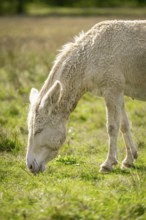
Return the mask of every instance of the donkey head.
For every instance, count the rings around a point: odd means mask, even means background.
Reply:
[[[62,84],[57,80],[54,84],[44,96],[38,104],[39,93],[36,89],[32,89],[30,93],[30,110],[28,116],[28,138],[27,161],[27,165],[31,172],[36,173],[44,171],[46,163],[54,158],[57,154],[59,149],[65,140],[66,136],[65,120],[62,116],[61,112],[59,112],[59,102],[61,98],[62,94]]]

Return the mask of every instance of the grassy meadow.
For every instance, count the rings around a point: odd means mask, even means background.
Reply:
[[[106,17],[1,17],[0,20],[0,220],[19,220],[23,219],[34,220],[133,220],[146,220],[146,103],[125,98],[127,111],[131,122],[134,139],[138,150],[139,156],[134,169],[122,171],[120,167],[125,155],[125,150],[124,143],[120,133],[118,143],[119,163],[111,173],[107,174],[102,174],[98,172],[100,164],[105,160],[107,152],[107,138],[104,100],[100,99],[87,94],[81,99],[76,109],[71,115],[68,125],[68,134],[67,139],[56,159],[49,163],[45,172],[36,176],[30,173],[27,168],[25,162],[25,158],[27,142],[27,114],[29,106],[28,98],[31,87],[35,87],[40,89],[49,72],[58,49],[64,44],[72,40],[73,36],[82,30],[86,31],[93,25],[99,21],[107,19]]]

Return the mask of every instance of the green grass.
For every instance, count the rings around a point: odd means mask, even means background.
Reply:
[[[98,172],[100,164],[106,159],[107,147],[107,137],[105,125],[106,124],[104,103],[102,99],[98,99],[88,94],[81,99],[76,109],[71,115],[68,125],[68,134],[66,142],[61,149],[57,158],[48,164],[46,171],[42,174],[36,175],[32,175],[28,170],[25,163],[25,158],[27,142],[27,114],[29,106],[28,98],[31,87],[36,87],[40,89],[49,72],[56,54],[56,50],[60,49],[61,45],[71,40],[73,36],[82,30],[86,30],[96,23],[106,18],[101,17],[79,18],[38,18],[16,17],[10,18],[0,18],[0,220],[18,219],[39,220],[105,220],[146,220],[146,153],[145,149],[146,143],[145,127],[146,123],[146,103],[136,101],[126,98],[126,105],[129,117],[132,122],[132,130],[135,142],[137,146],[139,154],[139,158],[134,169],[123,171],[120,168],[121,162],[125,155],[125,150],[123,141],[121,135],[119,135],[119,164],[112,173],[106,174],[102,174]]]
[[[104,8],[95,8],[90,7],[86,8],[81,8],[55,7],[48,7],[47,5],[43,5],[29,4],[28,5],[26,9],[26,13],[30,15],[53,15],[69,16],[67,15],[74,16],[115,16],[145,16],[146,14],[146,7],[141,8],[135,7],[130,8],[126,7],[122,7]]]

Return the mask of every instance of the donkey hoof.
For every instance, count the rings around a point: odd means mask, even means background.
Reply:
[[[108,173],[112,171],[112,168],[110,167],[105,166],[101,166],[99,170],[99,172],[104,173]]]
[[[134,167],[134,164],[133,163],[123,162],[121,168],[122,169],[128,169]]]

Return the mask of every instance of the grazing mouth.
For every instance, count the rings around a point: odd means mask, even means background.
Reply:
[[[38,164],[36,160],[35,159],[32,163],[28,163],[27,165],[30,171],[34,174],[35,174],[39,173],[44,172],[45,168],[46,168],[44,164]]]

